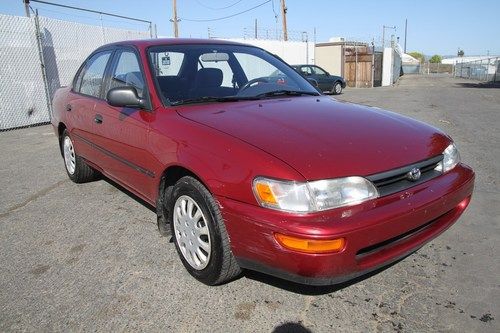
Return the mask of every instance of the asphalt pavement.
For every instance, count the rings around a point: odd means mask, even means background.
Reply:
[[[50,125],[0,132],[0,331],[146,331],[191,332],[312,332],[423,331],[500,332],[500,262],[498,258],[500,237],[500,88],[481,85],[476,82],[440,76],[407,76],[393,87],[366,89],[347,88],[337,99],[389,109],[437,126],[451,135],[459,147],[463,161],[474,168],[477,175],[475,192],[469,208],[453,227],[417,252],[383,271],[339,286],[320,288],[302,286],[248,271],[236,281],[217,287],[208,287],[194,280],[184,269],[172,244],[157,232],[155,212],[105,180],[76,185],[67,178],[54,134]]]

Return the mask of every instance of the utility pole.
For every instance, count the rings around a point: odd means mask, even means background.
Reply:
[[[179,37],[178,28],[178,24],[177,9],[176,0],[172,0],[173,12],[173,19],[169,20],[173,23],[174,37]]]
[[[255,29],[254,38],[257,39],[258,39],[258,26],[257,19],[255,19]]]
[[[407,49],[406,47],[407,43],[407,19],[405,19],[405,33],[404,48],[404,53],[406,53]]]
[[[372,58],[371,75],[371,86],[372,88],[374,87],[374,83],[375,65],[375,45],[374,38],[373,38],[371,43],[372,49]]]
[[[30,15],[29,0],[23,0],[24,4],[26,17],[28,17],[29,19]]]
[[[281,9],[282,19],[283,31],[283,35],[284,41],[288,41],[287,25],[286,18],[287,10],[285,2],[285,0],[281,0]]]

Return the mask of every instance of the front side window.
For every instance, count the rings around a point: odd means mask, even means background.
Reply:
[[[139,97],[142,98],[144,93],[144,80],[143,75],[141,71],[138,59],[136,55],[133,51],[124,50],[118,53],[117,60],[114,65],[111,71],[110,81],[109,86],[107,90],[113,88],[126,86],[130,86],[135,88],[137,92]]]
[[[94,55],[88,60],[80,78],[77,79],[76,82],[75,90],[83,94],[99,98],[105,70],[111,53],[108,51],[104,52],[100,52]]]
[[[314,74],[319,75],[327,75],[327,73],[323,70],[320,68],[316,66],[312,66],[312,71],[313,69]]]
[[[305,79],[278,58],[261,49],[255,47],[239,45],[211,44],[201,45],[168,45],[151,47],[148,51],[153,76],[163,101],[171,105],[196,102],[206,102],[213,101],[270,98],[279,94],[300,95],[317,95],[318,93]]]

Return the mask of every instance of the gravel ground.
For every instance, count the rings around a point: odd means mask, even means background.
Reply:
[[[82,185],[75,185],[67,179],[52,130],[49,125],[0,133],[0,331],[100,331],[247,332],[296,331],[300,332],[363,331],[464,331],[500,332],[500,266],[498,258],[500,239],[500,193],[498,184],[500,155],[500,90],[450,78],[409,76],[393,87],[369,89],[347,89],[338,99],[385,108],[432,124],[443,129],[455,139],[462,154],[462,160],[473,166],[477,174],[476,190],[471,205],[457,224],[437,239],[402,261],[376,274],[343,285],[324,288],[305,287],[250,272],[234,282],[216,287],[207,287],[195,281],[183,268],[173,246],[157,233],[154,212],[104,180]]]

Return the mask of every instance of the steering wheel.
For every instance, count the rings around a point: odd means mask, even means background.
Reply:
[[[240,88],[239,93],[247,89],[251,86],[256,83],[269,83],[269,79],[268,79],[264,77],[258,77],[260,78],[256,78],[249,81]]]

